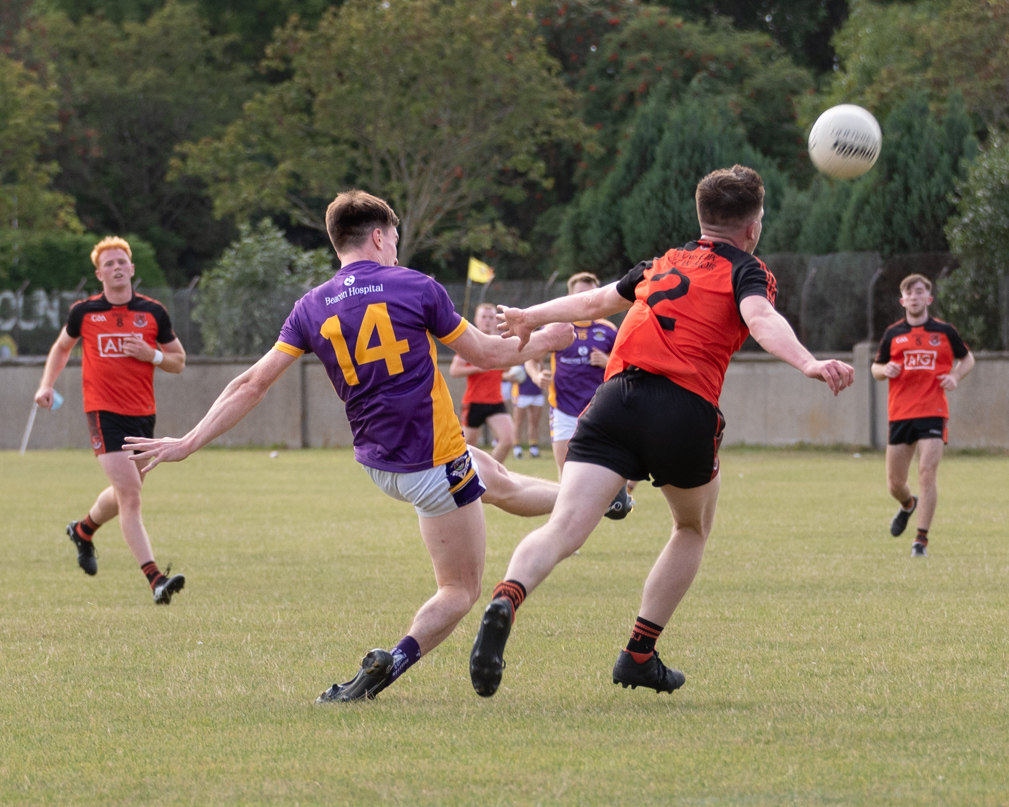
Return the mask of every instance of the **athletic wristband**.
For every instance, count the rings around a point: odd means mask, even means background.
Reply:
[[[163,352],[159,349],[155,349],[154,356],[152,360],[152,364],[156,366],[160,365],[162,363],[164,356]]]

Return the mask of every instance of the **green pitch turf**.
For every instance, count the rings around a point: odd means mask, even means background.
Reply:
[[[665,660],[686,672],[687,686],[671,696],[615,687],[609,671],[635,617],[642,581],[669,532],[668,512],[658,492],[639,486],[637,510],[625,522],[603,522],[578,556],[563,563],[523,606],[508,648],[504,683],[494,699],[478,699],[468,681],[468,656],[482,605],[473,610],[453,636],[372,703],[318,706],[312,700],[331,683],[351,678],[366,650],[398,641],[419,604],[433,592],[433,577],[411,507],[383,497],[346,451],[205,451],[182,464],[156,468],[145,487],[145,518],[159,562],[187,575],[187,585],[169,607],[157,607],[114,522],[98,532],[99,575],[90,579],[80,571],[63,527],[84,514],[105,480],[89,452],[0,453],[0,804],[641,805],[1005,805],[1009,800],[1009,549],[1006,526],[1009,457],[949,455],[940,468],[940,501],[927,560],[909,558],[911,532],[896,540],[887,533],[895,505],[886,495],[882,454],[725,450],[719,513],[700,574],[659,644]],[[484,601],[515,545],[534,523],[487,508],[489,540]],[[512,468],[553,476],[550,456],[510,463]]]

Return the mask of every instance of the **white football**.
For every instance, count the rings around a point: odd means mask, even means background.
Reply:
[[[527,378],[527,374],[523,365],[515,365],[505,375],[507,380],[517,384],[522,384]]]
[[[822,113],[813,125],[808,138],[808,151],[811,161],[820,172],[837,179],[849,179],[863,175],[873,166],[879,156],[882,138],[880,126],[872,114],[860,106],[849,104],[842,104],[831,108]]]

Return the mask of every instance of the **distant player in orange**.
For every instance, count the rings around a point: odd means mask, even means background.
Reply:
[[[186,354],[174,332],[166,309],[158,301],[133,293],[132,280],[135,271],[129,244],[121,238],[107,237],[97,244],[91,254],[96,276],[103,286],[103,293],[73,304],[66,324],[49,353],[34,402],[47,410],[53,405],[53,386],[79,339],[83,344],[82,372],[84,404],[93,449],[111,485],[101,492],[83,520],[69,523],[66,532],[77,548],[79,564],[88,576],[98,574],[93,540],[96,529],[118,515],[123,536],[152,588],[155,604],[166,604],[186,584],[184,575],[165,576],[156,564],[141,514],[142,473],[121,448],[126,436],[153,436],[156,412],[153,384],[154,367],[177,374],[185,368]]]
[[[467,379],[467,385],[464,393],[461,419],[466,443],[470,445],[478,445],[482,426],[486,423],[495,442],[491,455],[502,464],[510,454],[515,442],[513,421],[506,408],[502,394],[502,383],[505,370],[485,370],[469,363],[459,355],[455,355],[449,369],[450,377]],[[494,305],[482,302],[474,311],[474,326],[483,333],[497,336],[497,323]]]
[[[945,391],[955,389],[974,366],[974,357],[953,326],[929,316],[928,307],[932,302],[931,281],[919,274],[912,274],[902,280],[900,301],[906,313],[904,319],[887,327],[870,372],[877,381],[889,380],[888,412],[889,430],[886,465],[889,492],[902,505],[891,522],[890,531],[894,537],[904,532],[911,514],[917,510],[917,533],[912,545],[912,557],[927,556],[928,533],[937,503],[937,470],[947,438],[948,404]],[[912,495],[908,482],[909,469],[917,445],[919,496]]]

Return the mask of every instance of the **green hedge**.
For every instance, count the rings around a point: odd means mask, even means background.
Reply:
[[[26,279],[30,284],[29,289],[70,290],[75,289],[82,278],[87,278],[85,289],[90,292],[100,290],[101,286],[94,274],[90,253],[101,236],[60,232],[38,232],[5,230],[0,235],[0,289],[18,289]],[[163,272],[158,264],[153,245],[134,235],[124,235],[131,247],[137,278],[141,278],[145,287],[168,285]]]

